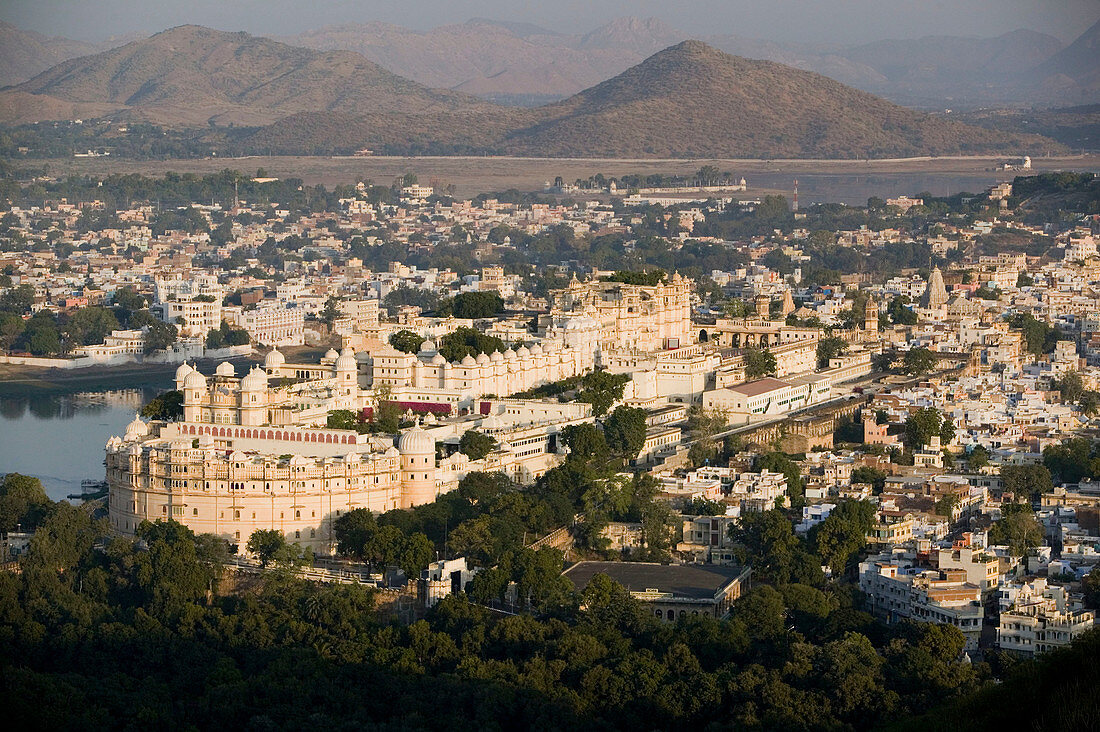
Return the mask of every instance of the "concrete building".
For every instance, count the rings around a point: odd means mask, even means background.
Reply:
[[[726,616],[731,605],[747,590],[751,572],[749,568],[713,565],[668,565],[644,563],[582,561],[566,570],[562,575],[570,580],[578,591],[583,591],[595,575],[604,574],[625,587],[633,597],[644,603],[659,620],[672,623],[685,616],[698,615],[721,618]]]

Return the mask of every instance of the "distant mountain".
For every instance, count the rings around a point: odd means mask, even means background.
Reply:
[[[512,132],[503,144],[513,153],[561,155],[705,157],[880,157],[982,153],[1050,143],[1038,137],[1029,138],[984,130],[906,109],[819,75],[767,61],[756,61],[725,54],[699,41],[687,41],[664,50],[618,76],[559,103],[538,110],[544,118],[538,124]]]
[[[614,76],[662,48],[688,38],[657,20],[620,19],[582,35],[557,34],[532,25],[496,22],[478,19],[421,32],[381,23],[351,24],[328,27],[281,39],[288,43],[321,50],[349,50],[358,52],[386,68],[429,87],[452,89],[492,99],[522,103],[561,99]]]
[[[534,26],[477,20],[421,32],[377,24],[352,25],[318,29],[286,40],[292,44],[327,50],[355,50],[398,74],[428,86],[453,89],[496,100],[520,102],[564,98],[614,76],[661,49],[692,37],[657,19],[620,18],[584,34],[559,34]],[[961,108],[992,105],[1071,104],[1099,101],[1077,79],[1077,72],[1047,85],[1031,71],[1063,51],[1063,44],[1056,38],[1029,30],[1017,30],[994,38],[936,37],[881,41],[849,48],[774,42],[718,33],[700,39],[729,54],[777,62],[815,72],[906,105],[933,108]],[[1082,74],[1096,68],[1097,51],[1094,44],[1078,43],[1071,66]],[[1068,73],[1062,68],[1048,72],[1046,76]]]
[[[1072,102],[1084,104],[1100,102],[1100,20],[1073,42],[1070,46],[1059,52],[1037,67],[1033,73],[1040,77],[1040,85],[1046,89],[1057,89],[1061,92],[1060,97]]]
[[[22,30],[8,23],[0,22],[0,87],[11,85],[24,81],[45,70],[63,61],[79,56],[102,50],[93,44],[60,37],[48,37],[34,32]]]
[[[483,101],[457,92],[431,90],[391,73],[358,54],[344,51],[319,52],[241,33],[228,33],[195,26],[181,26],[109,51],[66,61],[11,89],[0,92],[0,121],[17,122],[43,118],[39,110],[69,108],[77,116],[100,116],[104,114],[177,126],[216,124],[263,125],[300,112],[337,111],[356,114],[410,115],[488,107]]]
[[[471,152],[542,156],[649,157],[854,158],[1060,150],[1060,145],[1044,138],[981,129],[906,109],[816,74],[773,63],[729,56],[699,41],[687,41],[661,51],[618,76],[560,102],[529,110],[505,110],[485,116],[432,117],[432,134],[415,124],[391,129],[368,117],[301,114],[258,131],[248,142],[252,150],[287,153],[299,150],[340,153],[363,146],[397,152]]]
[[[499,106],[463,93],[428,88],[391,73],[357,53],[300,48],[243,33],[228,33],[195,26],[181,26],[109,51],[66,61],[15,87],[0,90],[0,122],[82,118],[138,119],[176,128],[218,128],[208,135],[241,147],[236,151],[287,154],[349,153],[364,147],[392,153],[489,154],[656,157],[882,157],[1006,151],[1036,153],[1059,148],[1049,140],[981,129],[908,110],[820,75],[779,64],[727,55],[699,41],[685,41],[660,51],[610,79],[559,102],[529,109]],[[638,47],[660,27],[629,23],[610,26],[596,44],[621,43]],[[496,31],[514,39],[511,31],[497,27]],[[227,132],[226,125],[249,128]]]

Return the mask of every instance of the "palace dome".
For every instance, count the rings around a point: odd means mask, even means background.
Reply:
[[[336,360],[335,363],[335,367],[337,371],[353,371],[357,370],[357,363],[353,351],[349,348],[345,348]]]
[[[463,366],[474,366],[478,363],[468,354],[461,360],[460,364]]]
[[[139,415],[135,414],[134,420],[126,427],[125,440],[130,441],[135,440],[147,436],[149,432],[149,428],[148,424],[141,420]]]
[[[397,449],[403,455],[434,455],[435,451],[434,439],[417,425],[401,435],[397,443]]]
[[[265,391],[267,388],[267,373],[258,367],[254,367],[249,372],[242,380],[240,385],[242,391]]]
[[[186,379],[187,376],[195,370],[186,362],[183,362],[177,369],[175,373],[175,378],[176,382]]]
[[[215,375],[219,376],[230,377],[235,376],[235,370],[234,365],[227,361],[224,361],[218,365],[215,371]]]
[[[207,385],[206,379],[201,372],[196,369],[190,372],[186,377],[184,381],[184,389],[206,389]]]
[[[275,348],[267,354],[264,361],[265,368],[271,368],[280,367],[285,364],[285,356],[276,348]]]
[[[489,357],[483,353],[479,353],[475,360],[477,364],[481,365],[485,365],[490,363]]]

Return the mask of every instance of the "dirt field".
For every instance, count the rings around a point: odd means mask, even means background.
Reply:
[[[752,192],[755,176],[767,190],[785,190],[798,176],[837,176],[923,178],[931,176],[992,181],[1015,175],[995,170],[1007,157],[957,157],[880,160],[740,160],[566,159],[493,157],[378,157],[258,157],[155,161],[134,161],[108,158],[25,161],[33,165],[47,165],[51,175],[79,174],[140,173],[158,175],[168,171],[202,174],[229,168],[251,173],[262,167],[272,176],[302,178],[306,183],[332,185],[367,180],[388,185],[395,178],[411,171],[424,183],[455,186],[457,195],[467,197],[482,192],[516,188],[527,191],[538,190],[558,175],[568,182],[601,173],[607,176],[660,173],[664,174],[691,173],[708,164],[747,178]],[[1057,158],[1035,159],[1034,170],[1100,170],[1100,155]]]

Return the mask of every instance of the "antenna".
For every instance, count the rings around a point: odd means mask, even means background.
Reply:
[[[797,212],[799,208],[798,180],[794,178],[793,198],[793,202],[792,211]]]

